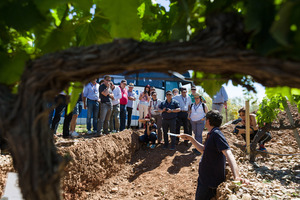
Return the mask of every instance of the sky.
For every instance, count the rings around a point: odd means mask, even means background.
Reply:
[[[228,95],[229,100],[230,99],[233,99],[238,97],[242,97],[245,96],[244,93],[245,88],[239,85],[237,86],[233,86],[232,82],[230,79],[227,84],[223,84],[223,86],[225,89]],[[254,86],[257,92],[256,94],[253,94],[253,91],[252,93],[254,97],[256,97],[259,103],[261,102],[265,95],[265,87],[258,83],[254,83]],[[183,86],[189,90],[190,90],[190,85],[188,84],[186,85]],[[197,91],[200,90],[200,91],[204,90],[200,87],[202,86],[197,86]],[[209,96],[209,95],[205,93],[205,96]]]
[[[231,79],[227,84],[223,84],[224,87],[227,92],[229,98],[232,99],[238,97],[240,97],[244,95],[243,89],[244,89],[243,87],[239,85],[237,86],[233,86]],[[258,83],[254,83],[254,86],[257,92],[258,93],[254,94],[258,99],[258,100],[260,103],[265,95],[265,87],[262,85]]]
[[[167,12],[168,10],[169,12],[169,7],[170,1],[168,0],[152,0],[152,2],[155,2],[165,7]]]

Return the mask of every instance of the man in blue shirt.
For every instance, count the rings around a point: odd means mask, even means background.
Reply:
[[[176,130],[176,134],[180,134],[180,129],[181,125],[183,126],[185,135],[186,134],[189,134],[188,127],[188,112],[190,107],[192,103],[191,99],[189,95],[187,95],[187,89],[185,88],[181,88],[181,95],[178,95],[172,98],[179,102],[180,110],[181,108],[180,113],[179,111],[177,115]],[[185,142],[186,146],[188,143],[187,139]],[[190,135],[192,135],[191,133]]]
[[[159,112],[163,113],[162,114],[162,126],[164,134],[164,149],[168,148],[169,141],[168,140],[168,130],[169,128],[171,133],[175,133],[176,129],[176,123],[177,113],[180,112],[179,102],[173,99],[172,98],[172,93],[170,90],[166,92],[166,100],[165,100],[160,104],[159,108]],[[175,136],[171,136],[171,150],[175,150],[176,137]]]
[[[218,185],[225,181],[225,171],[226,159],[227,159],[233,174],[235,180],[244,183],[249,183],[249,181],[245,179],[240,178],[239,171],[235,159],[225,138],[223,134],[219,128],[222,122],[222,116],[219,112],[215,110],[210,110],[206,115],[206,123],[205,125],[208,130],[206,141],[205,140],[204,145],[196,141],[192,136],[185,134],[178,136],[182,138],[190,140],[197,150],[204,154],[199,164],[199,172],[198,183],[195,198],[197,200],[208,200],[215,196]]]
[[[213,110],[219,110],[217,111],[221,112],[223,108],[223,105],[225,105],[225,109],[227,109],[227,105],[228,97],[227,93],[224,87],[222,86],[219,92],[217,92],[213,97],[212,111]]]
[[[99,109],[100,98],[99,97],[99,84],[95,81],[98,79],[94,79],[86,85],[85,86],[83,92],[83,97],[84,109],[87,109],[87,130],[88,130],[87,134],[92,134],[91,129],[91,118],[93,114],[93,129],[95,134],[97,131],[97,120]]]

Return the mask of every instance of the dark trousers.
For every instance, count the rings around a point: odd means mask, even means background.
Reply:
[[[66,96],[64,95],[58,95],[55,100],[56,103],[58,103],[57,107],[55,109],[55,114],[52,121],[51,130],[55,130],[54,131],[55,134],[63,111],[65,111],[65,117],[63,127],[63,137],[68,137],[69,135],[69,128],[73,113],[72,112],[67,115],[67,111]]]
[[[260,144],[264,144],[263,145],[267,142],[271,140],[272,138],[271,134],[268,132],[266,132],[259,141],[258,143]],[[254,138],[257,133],[257,130],[255,133],[251,134],[250,135],[250,142],[252,142]],[[246,134],[241,134],[245,141],[246,141]]]
[[[263,144],[263,145],[267,142],[271,140],[272,138],[271,134],[269,132],[265,132],[265,133],[262,137],[258,142],[259,144]],[[251,128],[253,132],[254,133],[250,134],[250,143],[251,143],[258,132],[259,131],[253,131],[253,129]],[[240,129],[246,129],[246,127],[244,125],[240,126],[239,125],[235,127],[235,131],[237,134],[237,128]],[[246,141],[246,134],[241,134],[245,141]]]
[[[120,131],[124,130],[125,129],[126,117],[126,105],[124,105],[120,104]]]
[[[195,200],[209,200],[215,196],[216,194],[216,188],[210,188],[206,186],[201,185],[198,180],[197,190],[196,191]]]
[[[132,112],[133,108],[127,107],[127,116],[128,114],[127,121],[127,129],[129,129],[131,125]]]
[[[155,122],[157,126],[157,130],[158,142],[161,143],[162,141],[162,129],[161,131],[162,125],[162,116],[160,115],[152,115],[152,116],[155,120]]]
[[[189,135],[192,135],[192,127],[191,122],[192,121],[188,120],[188,131]]]
[[[163,119],[162,122],[162,126],[164,134],[164,146],[167,147],[168,147],[169,143],[168,138],[168,133],[167,135],[169,128],[171,133],[175,133],[176,129],[176,118],[172,118],[174,119]],[[174,148],[175,148],[176,138],[175,136],[170,136],[171,138],[171,147]]]
[[[186,134],[189,134],[188,127],[188,121],[187,116],[188,118],[188,113],[186,112],[179,112],[177,116],[176,129],[176,134],[180,134],[180,128],[182,125],[184,129],[184,133]]]
[[[139,136],[139,140],[142,142],[144,142],[148,144],[151,140],[152,144],[155,144],[155,142],[157,139],[157,134],[155,132],[151,132],[150,135],[145,134],[141,136]]]

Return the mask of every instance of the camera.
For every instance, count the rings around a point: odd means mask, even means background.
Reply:
[[[239,129],[243,129],[247,128],[243,125],[238,125],[234,128],[233,132],[234,134],[238,134],[239,132],[238,128]]]
[[[239,132],[239,131],[236,126],[233,131],[234,134],[238,134]]]

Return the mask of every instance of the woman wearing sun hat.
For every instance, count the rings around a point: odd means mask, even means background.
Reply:
[[[188,119],[190,120],[192,127],[193,133],[194,131],[196,141],[197,141],[202,144],[202,134],[205,124],[205,116],[208,111],[206,104],[204,104],[201,100],[201,96],[197,93],[194,94],[195,103],[192,104],[189,111]],[[193,149],[194,153],[195,153],[198,155],[200,155],[200,153],[197,149]]]

